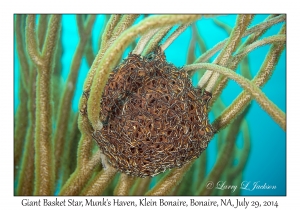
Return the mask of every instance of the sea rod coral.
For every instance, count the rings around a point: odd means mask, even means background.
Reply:
[[[76,20],[79,39],[70,67],[66,81],[62,79],[63,69],[61,60],[65,49],[62,40],[64,27],[61,15],[15,15],[15,33],[16,53],[19,65],[18,89],[19,103],[15,113],[14,142],[14,167],[15,195],[191,195],[237,195],[240,191],[223,190],[219,191],[206,187],[208,181],[215,183],[221,179],[233,185],[241,182],[250,150],[250,138],[249,125],[245,118],[251,106],[250,102],[255,101],[273,120],[284,132],[286,128],[286,115],[261,89],[270,79],[285,48],[286,36],[285,15],[271,15],[257,25],[251,24],[256,15],[237,15],[234,27],[220,21],[216,15],[128,15],[105,15],[104,24],[96,45],[92,35],[98,15],[76,15]],[[165,53],[170,46],[185,30],[192,30],[185,66],[177,67],[171,63]],[[210,18],[228,37],[208,50],[196,23]],[[248,57],[251,52],[266,45],[271,46],[255,76],[252,77]],[[78,105],[78,112],[71,108],[79,75],[79,69],[85,59],[89,68],[85,79]],[[225,106],[221,96],[231,79],[242,88],[242,92],[235,98],[229,106]],[[208,170],[207,148],[214,135],[217,146],[217,157],[212,169]],[[281,28],[277,35],[264,36],[269,29],[280,22]],[[237,147],[236,141],[240,132],[243,137],[243,148]],[[214,115],[214,120],[210,121],[208,114]],[[196,57],[198,49],[201,55]]]

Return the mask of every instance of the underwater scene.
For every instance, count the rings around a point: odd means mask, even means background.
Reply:
[[[286,16],[281,14],[173,15],[125,14],[77,15],[73,14],[55,15],[19,15],[14,15],[14,195],[198,195],[286,196]]]

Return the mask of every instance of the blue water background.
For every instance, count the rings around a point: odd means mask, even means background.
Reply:
[[[276,186],[276,189],[270,190],[263,189],[245,190],[240,191],[242,195],[286,195],[286,134],[254,100],[251,104],[251,108],[246,118],[249,124],[251,139],[251,149],[249,159],[243,173],[243,181],[250,182],[249,189],[255,181],[260,185],[268,184],[266,185]],[[284,51],[274,72],[271,79],[262,89],[266,96],[271,100],[282,110],[286,113],[286,52]],[[62,74],[64,81],[66,81],[74,52],[79,41],[75,15],[63,15],[62,22],[63,55],[62,60],[63,69]],[[191,36],[191,29],[189,28],[179,36],[165,52],[168,61],[179,67],[186,64],[188,48]],[[216,26],[210,18],[204,18],[196,22],[197,26],[203,38],[208,49],[211,48],[221,41],[228,37],[225,31]],[[250,69],[253,76],[257,73],[270,47],[271,46],[265,46],[257,49],[249,54]],[[78,102],[82,92],[83,83],[88,71],[88,67],[85,57],[80,68],[78,81],[76,87],[75,95],[73,100],[72,107],[73,111],[78,111]],[[242,90],[234,81],[230,81],[227,87],[222,94],[222,99],[226,106],[230,105]],[[14,109],[16,112],[19,102],[18,98],[19,68],[18,58],[15,47],[14,96]],[[104,15],[98,15],[94,27],[92,36],[95,52],[97,48],[98,38],[101,30],[104,25]],[[207,174],[211,170],[217,158],[216,147],[216,140],[213,138],[208,147],[208,167]],[[217,18],[233,27],[236,20],[236,15],[224,15]],[[279,24],[272,27],[263,37],[277,34],[283,24]],[[269,15],[256,15],[251,25],[252,26],[264,20]],[[244,145],[241,132],[238,137],[237,144],[240,149]],[[201,54],[197,46],[197,57]],[[210,121],[214,120],[214,116],[210,114]],[[126,50],[124,57],[130,51]],[[140,22],[140,18],[135,22]],[[239,68],[237,73],[240,73]]]

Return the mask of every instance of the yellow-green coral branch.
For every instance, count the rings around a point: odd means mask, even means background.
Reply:
[[[148,189],[151,181],[151,177],[147,177],[143,178],[139,178],[139,180],[138,180],[136,185],[135,185],[133,190],[132,195],[144,195]]]
[[[207,48],[204,40],[200,33],[198,28],[196,27],[196,23],[193,23],[192,26],[192,33],[195,40],[196,44],[198,44],[200,49],[200,54],[202,54],[206,52],[207,50]],[[194,49],[194,53],[192,57],[190,55],[187,64],[192,64],[195,60],[196,59],[195,54],[195,49]],[[201,71],[197,71],[197,81],[199,82],[205,72]],[[191,50],[192,50],[197,46],[193,46],[191,42],[190,45]],[[190,53],[192,53],[191,51]],[[208,77],[207,79],[209,79]]]
[[[227,35],[231,35],[230,34],[232,30],[232,28],[230,26],[223,22],[215,18],[214,17],[213,21],[217,26],[224,30],[227,34]]]
[[[195,59],[196,42],[196,38],[197,34],[196,36],[197,31],[195,23],[193,23],[192,25],[191,23],[192,35],[192,36],[189,44],[187,58],[186,64],[192,64]]]
[[[85,47],[85,55],[88,65],[89,69],[92,65],[93,61],[95,57],[95,55],[93,49],[93,45],[91,37],[88,41],[87,45]]]
[[[231,55],[235,50],[241,39],[247,27],[250,23],[253,17],[254,16],[246,15],[239,15],[236,22],[236,25],[232,31],[231,30],[230,37],[226,40],[226,44],[225,46],[218,57],[217,57],[213,63],[218,64],[225,67]],[[208,83],[206,88],[205,89],[211,93],[219,76],[219,74],[215,72],[214,73],[210,71],[206,71],[201,79],[198,84],[199,89],[200,88],[204,88],[207,82]],[[216,98],[214,94],[213,96],[215,98]]]
[[[245,119],[242,123],[243,139],[244,140],[243,147],[241,151],[239,151],[240,157],[238,157],[239,163],[238,161],[238,165],[235,166],[229,171],[228,176],[233,180],[236,175],[242,172],[247,162],[250,151],[250,135],[248,123]]]
[[[64,146],[66,139],[65,137],[66,135],[70,112],[72,100],[73,96],[74,96],[75,88],[78,76],[78,73],[84,53],[85,46],[91,33],[92,27],[95,20],[96,15],[90,15],[87,21],[87,27],[83,27],[82,31],[80,31],[80,40],[79,44],[76,49],[72,62],[70,72],[67,79],[65,88],[60,101],[58,118],[56,131],[54,135],[55,154],[55,158],[56,180],[59,180],[58,173],[61,168],[61,163],[63,155],[62,153],[64,148]],[[78,20],[82,19],[79,17]]]
[[[24,144],[24,138],[26,134],[26,131],[28,123],[28,119],[27,100],[27,95],[23,82],[20,78],[19,88],[20,86],[19,94],[20,98],[19,96],[20,103],[18,107],[15,120],[16,124],[14,132],[14,156],[15,176],[17,175],[17,171],[18,171],[17,167],[19,167],[21,157]]]
[[[29,117],[28,122],[29,123],[28,130],[26,134],[25,141],[24,150],[22,158],[22,162],[20,168],[20,173],[18,183],[17,195],[31,195],[33,194],[34,186],[34,163],[35,151],[34,147],[35,123],[35,112],[36,86],[36,75],[37,73],[35,68],[31,68],[30,72],[29,89],[28,88],[29,93],[28,98],[29,96],[29,101],[27,105],[28,109],[28,113]]]
[[[78,145],[78,149],[77,154],[78,152],[77,161],[77,165],[76,169],[72,174],[65,184],[63,185],[61,190],[59,194],[62,195],[78,195],[79,193],[85,185],[92,174],[92,170],[86,171],[84,170],[86,165],[88,162],[89,157],[86,157],[86,153],[90,153],[89,152],[82,152],[82,148],[86,149],[82,145],[88,141],[92,140],[84,134],[82,134],[81,138]]]
[[[29,15],[27,19],[27,24],[26,37],[28,52],[33,61],[38,68],[36,91],[36,99],[39,103],[36,104],[36,118],[35,141],[35,148],[36,154],[35,159],[36,171],[35,194],[38,195],[49,195],[53,194],[54,188],[54,183],[53,152],[50,135],[52,130],[51,115],[50,95],[51,87],[50,89],[51,62],[60,26],[61,16],[59,15],[52,15],[49,22],[49,29],[47,33],[46,39],[42,55],[38,52],[35,30],[35,15]]]
[[[167,16],[150,17],[142,21],[138,24],[132,27],[122,34],[118,39],[108,50],[105,54],[98,67],[98,69],[93,81],[89,99],[88,100],[88,117],[94,129],[97,130],[101,128],[99,119],[100,107],[100,100],[102,96],[103,89],[107,81],[108,76],[112,69],[116,64],[117,60],[121,57],[121,54],[126,48],[134,39],[137,35],[141,35],[148,32],[150,30],[156,28],[175,24],[180,22],[184,23],[188,23],[194,21],[201,17],[198,15],[165,15]]]
[[[96,69],[98,66],[102,58],[104,53],[110,45],[109,39],[110,40],[113,34],[114,29],[117,25],[119,22],[121,18],[121,15],[112,15],[108,22],[102,35],[101,47],[100,48],[98,52],[89,71],[86,79],[84,85],[84,89],[85,91],[89,91],[91,86]],[[84,98],[81,98],[79,107],[82,108],[85,103],[85,102]],[[118,36],[120,34],[115,34],[115,36]]]
[[[61,183],[66,183],[65,182],[70,175],[75,169],[76,165],[77,164],[73,164],[76,163],[77,152],[76,152],[79,140],[79,137],[80,133],[78,127],[78,112],[74,113],[72,110],[70,114],[70,119],[68,123],[68,131],[66,134],[64,147],[63,149],[64,151],[62,155],[62,161],[61,159],[62,165],[62,172],[61,177],[60,179]]]
[[[261,90],[247,79],[237,74],[230,69],[220,66],[213,64],[206,63],[202,63],[200,64],[195,64],[189,65],[184,67],[183,70],[190,71],[188,70],[202,69],[206,69],[217,72],[226,76],[235,81],[243,88],[249,92],[252,96],[260,105],[273,119],[283,130],[286,130],[286,117],[285,113],[276,106],[273,102],[269,100]]]
[[[255,42],[243,48],[239,53],[234,56],[234,60],[238,60],[236,61],[238,62],[243,58],[249,53],[259,47],[269,44],[280,42],[285,42],[286,40],[286,36],[284,35],[274,35]]]
[[[235,71],[240,61],[241,60],[252,50],[261,45],[266,44],[270,41],[272,42],[272,38],[266,38],[262,40],[256,41],[256,43],[252,43],[261,36],[266,30],[267,29],[260,31],[259,31],[250,35],[247,39],[239,48],[237,51],[236,55],[232,58],[230,63],[228,67],[233,70]],[[225,87],[228,81],[227,77],[223,77],[220,81],[218,81],[215,89],[213,93],[213,96],[209,103],[210,108],[212,105],[220,95]],[[279,33],[283,34],[283,31]],[[279,35],[275,36],[276,37]],[[278,40],[273,40],[276,41]],[[244,51],[245,53],[242,52]]]
[[[182,24],[184,25],[180,25],[168,38],[161,46],[162,51],[165,51],[168,47],[180,34],[186,30],[189,25],[190,24]]]
[[[20,88],[19,93],[19,97],[20,103],[18,107],[15,120],[16,124],[14,135],[14,178],[17,178],[18,172],[22,173],[22,165],[21,161],[23,158],[25,154],[23,152],[25,146],[26,148],[25,139],[26,133],[28,133],[27,129],[28,123],[29,125],[28,120],[27,99],[28,97],[22,80],[20,78],[19,86]],[[18,185],[20,184],[19,182]]]
[[[142,56],[144,56],[148,54],[152,51],[158,46],[160,41],[167,35],[167,33],[171,30],[172,26],[165,26],[167,27],[162,27],[152,38],[147,45],[142,53]]]
[[[52,15],[50,18],[50,19],[44,45],[43,46],[42,55],[44,62],[45,65],[46,63],[49,67],[53,58],[58,36],[61,25],[61,15]]]
[[[263,35],[269,28],[265,28],[265,29],[252,33],[247,39],[239,48],[241,48],[241,49],[250,44],[251,44]],[[263,21],[266,22],[277,16],[278,15],[270,15]],[[247,29],[246,33],[248,31]],[[283,15],[282,17],[284,17]]]
[[[132,176],[127,175],[122,173],[120,176],[119,181],[114,191],[114,195],[120,196],[129,195],[130,188],[131,188],[136,178]]]
[[[104,33],[102,35],[102,39],[100,49],[105,47],[107,45],[113,34],[114,29],[116,28],[119,22],[120,22],[123,15],[119,15],[115,14],[117,15],[111,15],[111,16],[108,22],[106,27],[105,28]]]
[[[226,139],[226,143],[223,147],[213,168],[209,175],[208,175],[204,181],[202,186],[198,194],[201,195],[207,195],[211,194],[211,193],[214,188],[207,187],[208,182],[217,183],[219,179],[221,176],[222,172],[226,167],[227,166],[234,148],[234,146],[241,122],[242,122],[249,109],[246,109],[237,119],[231,126]]]
[[[104,31],[106,30],[106,27],[102,27],[100,33],[99,38],[98,36],[97,48],[97,52],[101,47],[102,39],[102,35],[103,36],[105,35]],[[111,20],[110,17],[113,16],[115,15],[103,15],[105,16],[104,24],[103,25],[105,26],[109,24],[107,23]],[[121,15],[116,15],[119,16]]]
[[[254,16],[255,15],[239,15],[237,19],[236,25],[233,29],[227,42],[225,47],[224,48],[220,53],[216,60],[216,64],[220,65],[221,66],[227,66],[228,61],[232,54],[236,49],[246,29],[251,22]],[[219,72],[214,72],[209,81],[205,89],[209,92],[212,92],[213,89],[219,76]]]
[[[285,15],[280,15],[264,22],[256,25],[246,30],[243,36],[244,37],[254,33],[258,33],[267,29],[274,25],[279,23],[285,21],[286,18]],[[194,63],[206,62],[207,61],[216,53],[223,48],[226,43],[228,39],[228,38],[224,40],[215,45],[214,47],[203,54],[197,59]]]
[[[159,196],[168,195],[181,181],[186,172],[188,171],[194,162],[196,160],[193,160],[188,163],[184,164],[181,168],[177,168],[173,169],[170,173],[157,183],[151,190],[146,193],[146,195],[152,195]]]
[[[195,177],[199,174],[196,173],[196,170],[198,166],[197,161],[194,161],[194,162],[191,167],[188,171],[186,171],[185,175],[182,180],[179,187],[177,194],[178,195],[194,195],[194,191],[196,187],[195,184],[195,180],[199,179],[201,177]],[[201,155],[202,157],[202,154]]]
[[[92,180],[89,184],[84,190],[81,194],[84,195],[90,195],[88,196],[95,195],[101,195],[109,184],[113,179],[117,171],[117,170],[112,167],[108,167],[106,170],[102,170],[96,177],[96,178]]]
[[[41,53],[39,52],[36,35],[35,30],[35,15],[28,15],[27,19],[26,30],[26,34],[27,50],[30,57],[37,66],[39,66],[43,65],[44,62],[43,62]]]
[[[151,30],[147,33],[142,36],[139,41],[137,45],[133,51],[132,53],[135,54],[141,54],[145,47],[149,41],[155,34],[159,29],[155,29]]]
[[[284,35],[276,35],[274,36],[268,37],[261,40],[259,40],[243,48],[240,48],[240,49],[236,55],[232,58],[230,63],[229,68],[235,71],[237,67],[239,62],[249,53],[253,50],[254,50],[258,47],[260,47],[264,45],[279,42],[285,42],[286,38],[286,36]],[[226,77],[221,79],[215,89],[213,98],[212,99],[210,102],[210,105],[212,105],[219,96],[226,85],[228,80]]]
[[[78,195],[83,188],[86,184],[88,180],[91,176],[93,171],[85,171],[81,170],[78,168],[76,168],[76,169],[64,185],[59,193],[59,195],[66,196]]]
[[[16,15],[16,22],[15,26],[16,36],[16,40],[17,46],[16,44],[20,66],[20,73],[22,81],[23,81],[25,90],[27,90],[28,83],[29,79],[29,65],[27,60],[27,56],[25,52],[25,45],[24,47],[25,38],[21,35],[23,35],[22,30],[25,30],[22,27],[21,21],[26,17],[24,15],[23,17],[20,15]]]
[[[284,44],[277,43],[279,44],[274,44],[271,48],[264,61],[259,71],[255,77],[252,81],[252,83],[259,87],[261,87],[269,80],[282,52],[285,48]],[[232,122],[239,113],[250,103],[252,99],[251,94],[250,94],[245,91],[243,91],[233,102],[229,107],[224,110],[222,114],[213,122],[214,127],[218,130],[219,130],[225,127]],[[285,32],[285,26],[283,26],[280,32],[284,34]]]
[[[46,34],[47,30],[47,26],[48,16],[50,15],[47,15],[41,14],[39,18],[38,27],[38,42],[39,48],[41,51],[44,44]]]
[[[67,181],[63,186],[59,194],[62,195],[78,195],[82,190],[88,181],[91,177],[96,165],[100,163],[100,151],[95,154],[91,159],[90,156],[89,156],[91,152],[92,141],[90,137],[83,133],[79,142],[77,154],[78,154],[77,159],[77,165],[76,169]]]
[[[16,178],[19,170],[16,168],[20,166],[20,162],[24,145],[27,125],[28,125],[28,116],[27,101],[28,93],[30,88],[27,86],[30,86],[29,81],[29,65],[27,60],[27,56],[25,51],[24,44],[25,40],[23,30],[26,27],[23,27],[22,20],[23,22],[26,16],[16,15],[16,23],[15,25],[17,49],[20,66],[19,92],[19,99],[20,103],[17,109],[15,121],[16,125],[15,127],[14,144],[14,167],[15,165],[14,174],[14,178]]]
[[[251,80],[253,76],[252,76],[249,66],[249,60],[248,56],[244,58],[241,62],[241,75],[250,80]]]
[[[138,15],[126,15],[121,18],[121,16],[116,15],[112,15],[106,27],[103,36],[102,34],[102,39],[101,46],[96,57],[95,58],[93,63],[90,69],[84,84],[84,91],[88,92],[90,90],[95,73],[98,66],[101,61],[103,56],[106,51],[111,45],[118,36],[134,22]],[[90,126],[87,116],[80,115],[78,122],[79,124],[79,128],[82,133],[84,133],[90,137],[89,141],[84,144],[88,148],[83,150],[90,150],[91,146],[91,132],[92,128]],[[82,96],[79,102],[79,109],[81,110],[86,109],[87,105],[87,98]],[[98,125],[99,129],[102,126],[99,122]]]
[[[79,34],[79,38],[80,37],[84,36],[84,15],[80,14],[77,14],[76,17],[76,21]]]
[[[201,185],[201,184],[203,181],[205,177],[207,168],[207,156],[208,156],[207,154],[208,150],[205,150],[201,155],[199,158],[199,161],[197,167],[198,165],[198,167],[197,171],[198,169],[196,180],[197,180],[195,184],[196,189],[198,189]]]

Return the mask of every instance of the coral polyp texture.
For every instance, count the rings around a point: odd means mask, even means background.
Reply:
[[[143,57],[131,53],[111,74],[105,87],[101,103],[101,113],[100,118],[103,123],[103,129],[94,133],[93,136],[102,151],[107,157],[112,166],[120,171],[130,175],[142,177],[149,176],[154,176],[168,169],[176,167],[180,167],[187,162],[198,157],[206,148],[209,141],[213,135],[213,130],[208,121],[207,112],[207,105],[210,98],[211,94],[200,89],[195,89],[192,85],[187,73],[166,62],[166,57],[159,47],[155,51]]]

